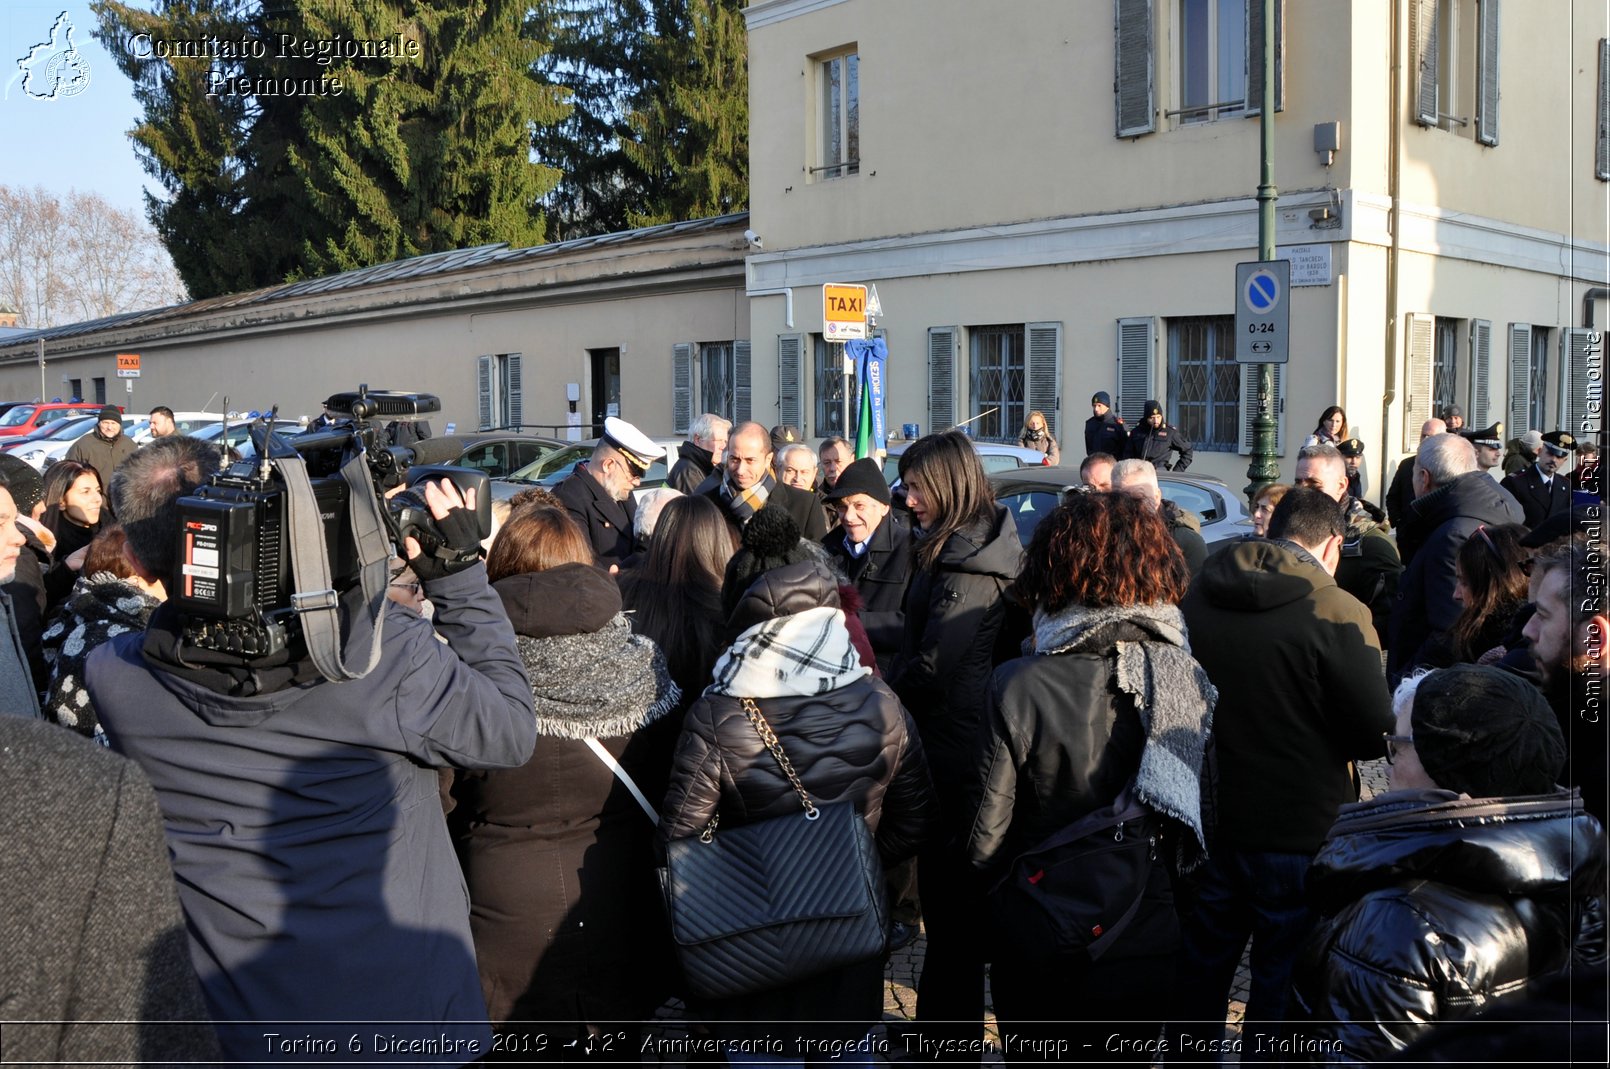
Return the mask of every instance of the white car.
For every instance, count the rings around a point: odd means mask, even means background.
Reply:
[[[65,456],[74,441],[84,433],[93,432],[96,420],[92,418],[82,425],[85,430],[71,434],[63,440],[54,437],[29,443],[16,450],[16,454],[42,472],[46,467]],[[223,418],[221,413],[191,412],[176,412],[174,416],[178,433],[187,434],[218,422]],[[152,440],[148,418],[136,418],[126,414],[123,418],[124,432],[139,446]]]
[[[6,448],[7,452],[22,459],[41,473],[52,464],[63,458],[74,443],[85,434],[94,431],[98,421],[95,415],[61,422],[54,432],[44,437]],[[126,414],[123,418],[124,431],[128,432],[135,421]]]
[[[220,422],[225,417],[221,412],[183,411],[174,413],[176,433],[188,435],[204,427]],[[149,418],[137,420],[131,427],[126,428],[126,433],[138,444],[144,444],[152,440]]]

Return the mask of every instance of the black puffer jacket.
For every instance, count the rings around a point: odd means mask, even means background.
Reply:
[[[1338,1041],[1333,1053],[1307,1052],[1312,1058],[1343,1063],[1367,1063],[1390,1057],[1441,1021],[1473,1016],[1497,1003],[1525,998],[1527,982],[1578,965],[1603,967],[1605,959],[1605,831],[1576,798],[1563,794],[1501,799],[1471,799],[1441,790],[1391,792],[1371,801],[1344,807],[1308,874],[1309,895],[1321,918],[1300,956],[1292,979],[1296,1012],[1308,1020],[1300,1030],[1310,1038]]]
[[[1391,642],[1388,651],[1388,675],[1394,682],[1415,667],[1445,667],[1454,663],[1452,629],[1463,609],[1455,599],[1457,557],[1462,546],[1479,525],[1497,526],[1521,521],[1523,511],[1516,500],[1483,472],[1473,470],[1415,500],[1409,510],[1414,526],[1427,536],[1402,576],[1398,601],[1390,620]]]
[[[715,470],[713,454],[688,439],[678,447],[678,459],[668,473],[666,484],[686,494],[692,494]]]
[[[996,664],[996,642],[1008,609],[1002,594],[1021,570],[1023,551],[1014,522],[1004,507],[998,505],[989,522],[962,529],[950,536],[933,568],[914,571],[906,593],[904,642],[889,675],[890,684],[916,722],[936,781],[949,798],[975,769],[980,717],[989,680]]]

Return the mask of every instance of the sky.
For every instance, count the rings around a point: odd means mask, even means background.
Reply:
[[[144,216],[143,189],[157,190],[157,183],[142,170],[127,132],[140,115],[130,83],[92,33],[96,22],[87,0],[56,0],[49,4],[29,0],[0,0],[0,146],[0,184],[29,187],[39,185],[63,195],[70,189],[97,192],[113,205]],[[27,93],[17,62],[36,45],[48,41],[57,18],[64,10],[73,27],[72,40],[87,68],[87,82],[79,92],[38,100]],[[67,46],[59,37],[55,45],[40,52],[31,70],[46,66],[50,57]],[[38,90],[49,83],[39,77],[28,84]]]

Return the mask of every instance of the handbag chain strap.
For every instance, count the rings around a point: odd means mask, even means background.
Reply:
[[[801,801],[807,820],[816,820],[821,812],[811,799],[775,733],[752,698],[742,697],[740,702],[746,714],[767,748],[777,761]],[[711,818],[699,836],[700,842],[710,843],[719,824],[720,815],[718,810]]]

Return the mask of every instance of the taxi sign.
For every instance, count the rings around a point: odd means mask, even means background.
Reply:
[[[120,378],[139,378],[141,374],[141,358],[139,353],[117,353],[116,358],[116,375]]]
[[[823,289],[823,310],[824,338],[828,341],[842,341],[866,338],[867,286],[858,284],[824,284]]]

